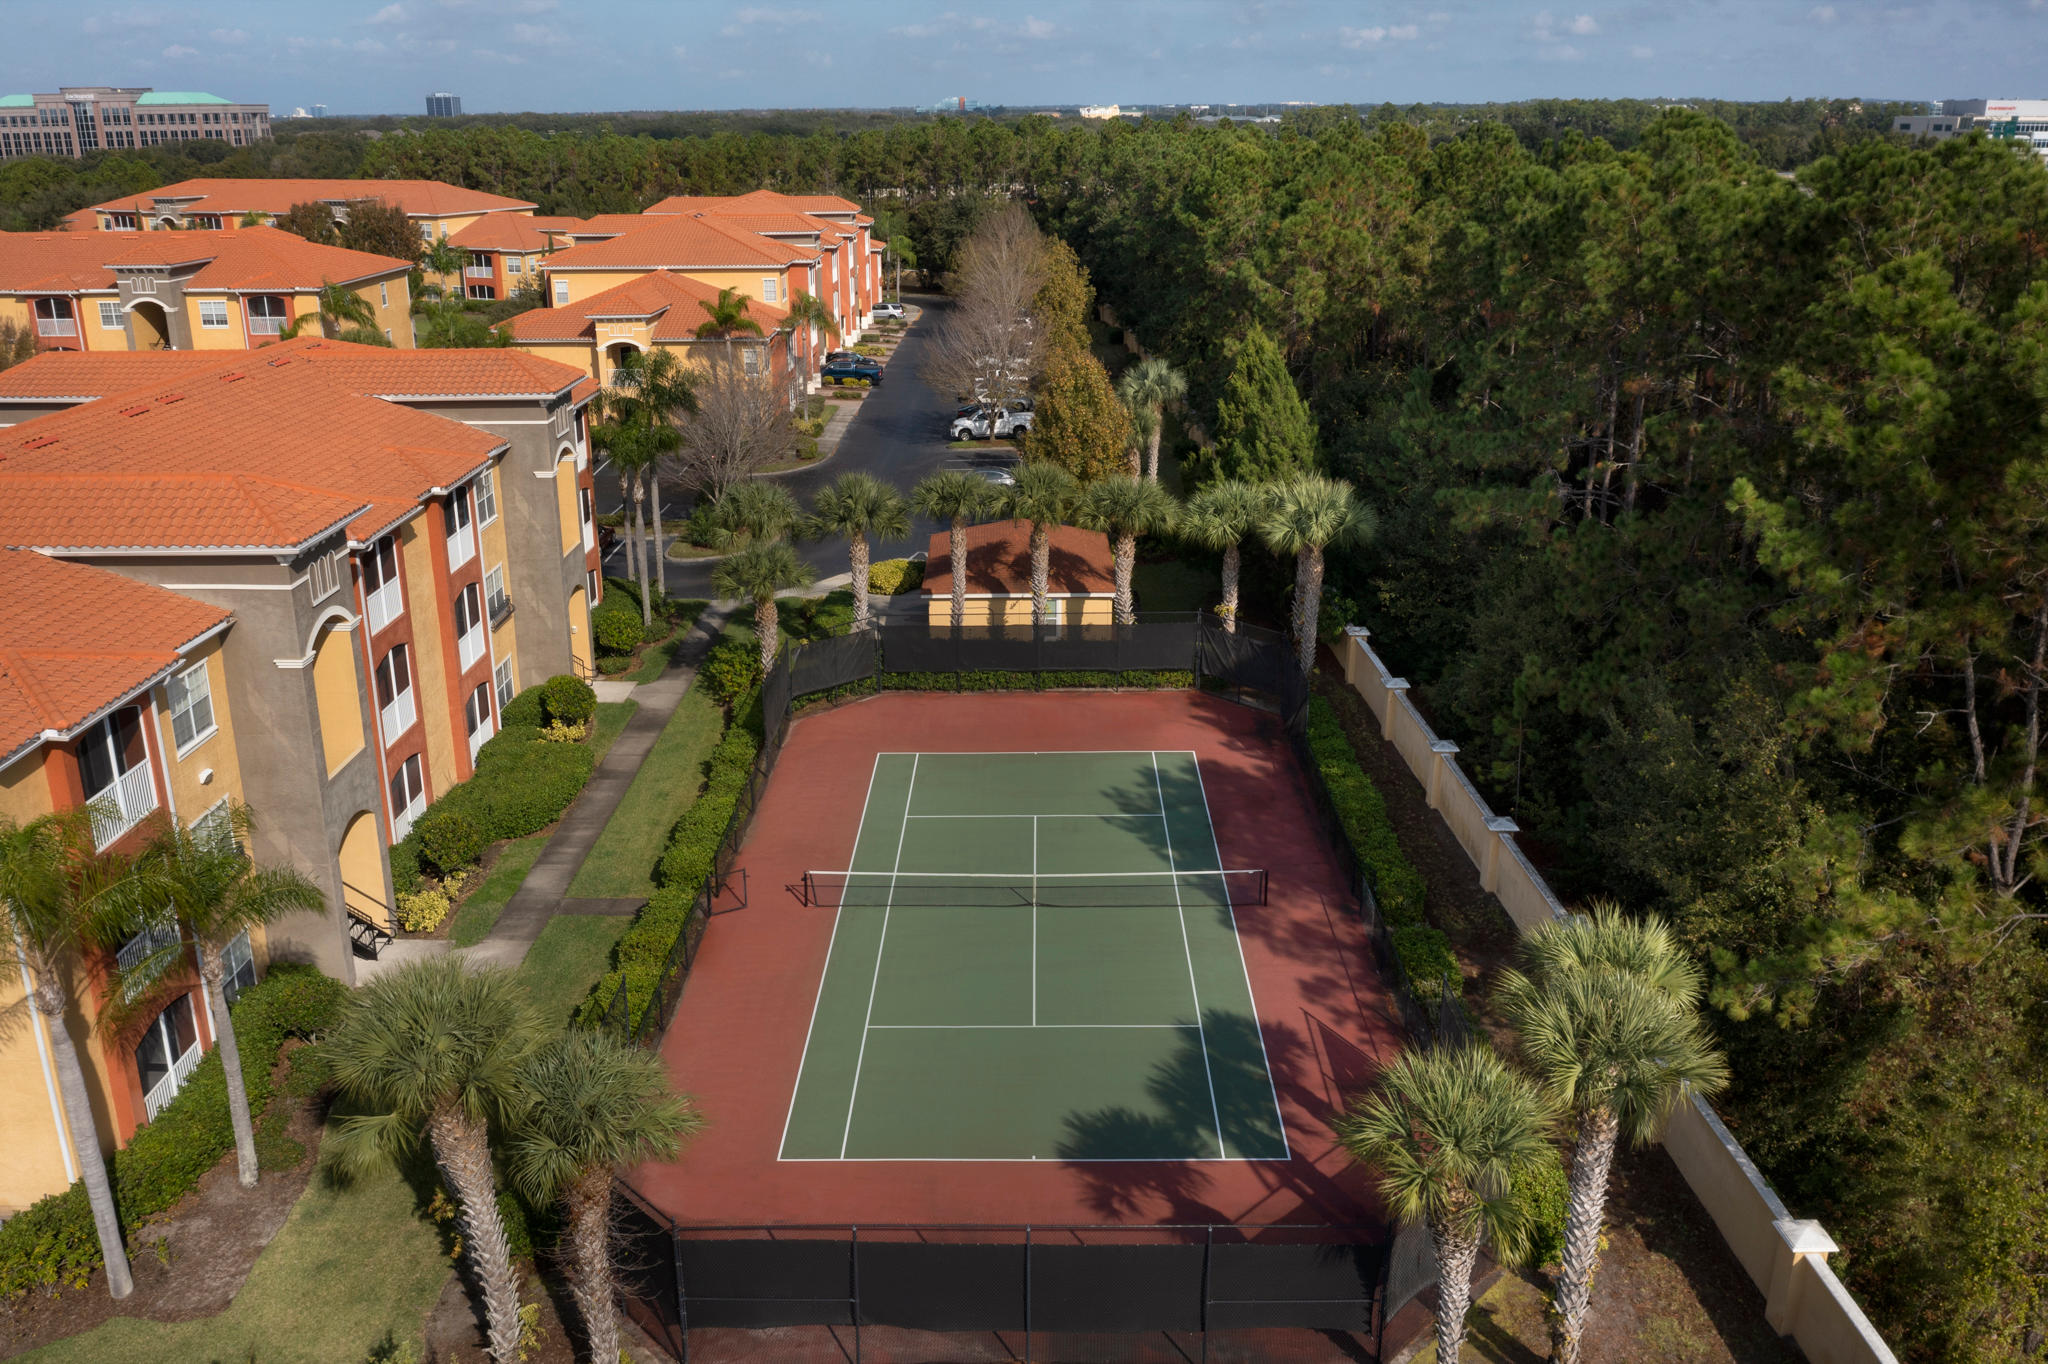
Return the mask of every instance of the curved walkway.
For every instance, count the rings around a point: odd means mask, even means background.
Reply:
[[[695,677],[697,666],[724,626],[731,608],[714,602],[699,617],[661,677],[634,687],[629,695],[639,707],[555,829],[518,890],[506,904],[490,933],[462,953],[470,963],[517,967],[549,921],[561,913],[631,915],[641,901],[568,899],[567,891]]]

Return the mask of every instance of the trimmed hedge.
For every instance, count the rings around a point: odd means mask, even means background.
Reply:
[[[971,692],[1013,690],[1098,689],[1186,689],[1195,686],[1194,674],[1187,670],[1135,671],[1080,670],[1072,671],[993,671],[881,673],[880,686],[885,690],[948,691]]]
[[[875,562],[870,565],[869,589],[870,595],[898,595],[917,590],[922,584],[926,562],[898,558]]]
[[[1356,861],[1372,887],[1410,993],[1423,1002],[1433,1002],[1439,983],[1449,977],[1458,989],[1461,976],[1447,936],[1425,922],[1426,883],[1402,851],[1387,816],[1384,799],[1363,769],[1334,709],[1320,696],[1310,697],[1306,742],[1332,807]]]
[[[606,655],[623,655],[631,653],[644,639],[640,607],[623,599],[615,602],[608,596],[606,601],[591,613],[591,627],[597,650]]]
[[[748,698],[707,762],[705,788],[672,828],[655,876],[658,888],[615,945],[613,968],[600,980],[582,1009],[581,1019],[588,1024],[603,1020],[620,988],[626,990],[629,1014],[636,1020],[652,998],[662,968],[686,926],[692,906],[710,874],[718,848],[747,781],[759,749],[757,698]]]
[[[547,721],[574,725],[587,722],[595,712],[596,696],[590,685],[572,674],[562,674],[550,678],[539,687],[541,704]]]
[[[698,665],[695,679],[713,699],[721,703],[730,703],[751,691],[761,680],[758,645],[748,640],[728,639],[716,644]]]
[[[434,807],[423,814],[415,828],[419,861],[444,878],[478,861],[488,843],[481,828],[463,811],[444,802],[436,802]]]
[[[217,1048],[204,1057],[171,1105],[112,1157],[110,1174],[119,1221],[128,1232],[177,1203],[234,1144],[224,1075]],[[231,1007],[252,1115],[261,1115],[272,1096],[271,1073],[287,1036],[316,1037],[333,1025],[347,992],[343,985],[306,966],[279,963]],[[102,1261],[89,1204],[81,1181],[62,1193],[46,1197],[0,1226],[0,1297],[60,1286],[82,1287]]]

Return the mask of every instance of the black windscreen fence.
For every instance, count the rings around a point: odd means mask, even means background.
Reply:
[[[623,1244],[634,1319],[679,1360],[724,1358],[740,1333],[773,1332],[779,1359],[1016,1358],[1144,1358],[1173,1341],[1161,1357],[1221,1358],[1353,1359],[1376,1343],[1385,1248],[1378,1230],[1286,1226],[888,1227],[679,1227],[626,1191]],[[961,1353],[967,1340],[1001,1337],[1003,1354]],[[1265,1340],[1258,1354],[1242,1355],[1241,1340]]]

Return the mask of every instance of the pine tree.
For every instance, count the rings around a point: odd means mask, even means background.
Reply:
[[[1235,364],[1219,398],[1213,466],[1218,476],[1253,482],[1271,482],[1318,470],[1316,424],[1288,373],[1278,348],[1263,329],[1254,325],[1239,344]]]

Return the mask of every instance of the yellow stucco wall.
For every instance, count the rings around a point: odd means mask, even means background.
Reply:
[[[355,640],[351,631],[332,625],[324,628],[317,643],[313,667],[317,708],[327,772],[332,773],[365,747],[365,734],[360,702]]]
[[[459,770],[455,761],[456,742],[449,702],[451,683],[443,641],[444,622],[452,613],[452,602],[442,602],[433,567],[431,547],[425,529],[428,517],[442,515],[437,508],[430,508],[422,515],[413,517],[400,529],[400,549],[405,558],[404,579],[408,588],[407,611],[412,615],[414,676],[417,708],[425,737],[426,760],[431,774],[427,798],[436,799],[454,784]]]
[[[0,771],[0,816],[21,824],[52,809],[49,784],[43,768],[43,749],[37,746]]]
[[[555,477],[561,550],[565,555],[582,544],[581,520],[576,479],[576,467],[572,458],[563,458],[555,465]]]
[[[579,672],[586,673],[592,669],[592,651],[587,594],[582,586],[572,589],[569,599],[570,647],[573,661]]]
[[[595,349],[586,341],[568,342],[515,342],[512,348],[540,357],[581,369],[593,378],[602,379],[598,370]]]
[[[216,731],[197,742],[180,758],[176,749],[168,695],[164,687],[157,688],[154,697],[159,726],[159,746],[167,761],[172,800],[182,822],[189,825],[224,798],[242,799],[237,743],[231,720],[223,649],[225,635],[206,641],[188,660],[188,666],[206,666]],[[210,780],[202,785],[199,774],[210,770]]]
[[[68,1183],[42,1055],[36,1043],[45,1037],[42,1021],[27,1007],[19,961],[10,947],[0,958],[0,1016],[13,1021],[0,1035],[0,1092],[9,1095],[9,1102],[0,1105],[0,1147],[8,1156],[0,1165],[0,1211],[23,1209],[44,1196],[62,1191]]]
[[[971,597],[964,603],[963,626],[996,626],[1029,625],[1032,621],[1032,600],[1027,594],[1015,597]],[[1059,604],[1059,625],[1110,625],[1114,619],[1114,603],[1111,597],[1078,597],[1055,594],[1049,600]],[[951,628],[951,596],[940,591],[927,600],[927,623],[943,628]]]

